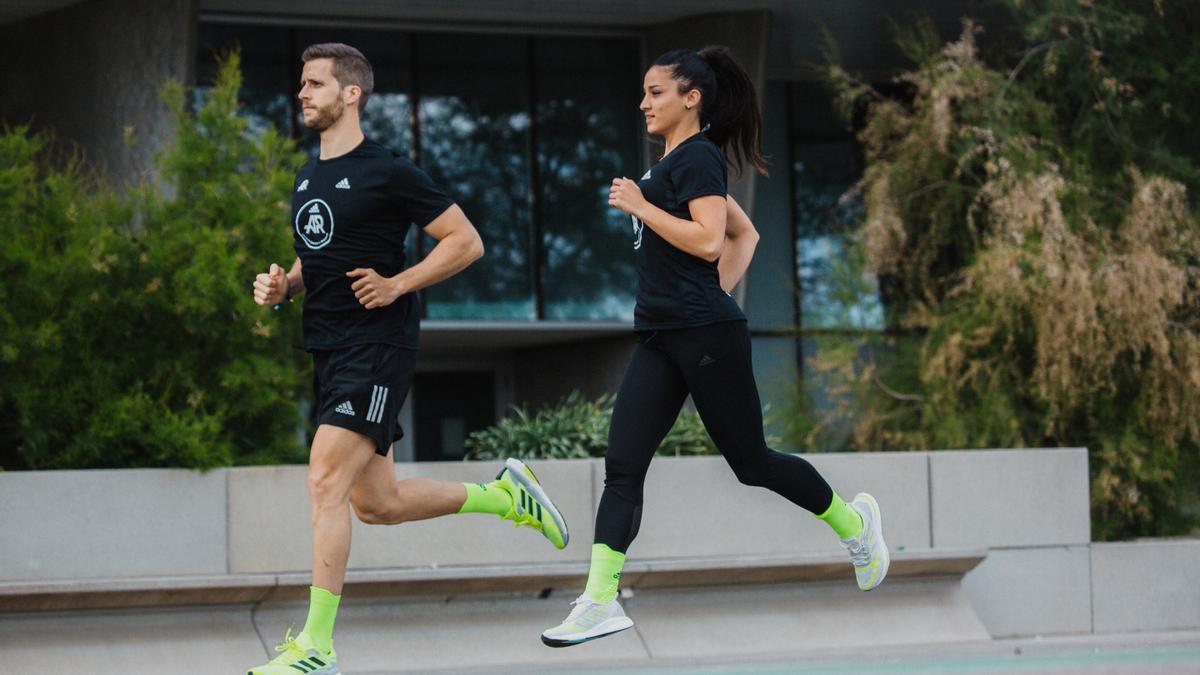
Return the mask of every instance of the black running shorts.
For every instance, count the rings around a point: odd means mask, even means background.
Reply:
[[[331,350],[314,350],[314,390],[318,425],[327,424],[357,432],[374,440],[377,454],[386,456],[392,444],[404,436],[398,420],[399,413],[413,382],[417,351],[383,344],[362,344]]]

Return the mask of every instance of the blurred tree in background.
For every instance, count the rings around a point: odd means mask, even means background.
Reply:
[[[0,442],[0,467],[11,469],[171,466],[205,468],[233,464],[304,460],[298,431],[303,423],[297,405],[308,364],[299,345],[298,305],[273,312],[252,303],[251,282],[272,260],[286,264],[292,257],[287,212],[294,173],[302,160],[291,142],[271,130],[248,134],[246,121],[238,116],[239,60],[234,54],[222,66],[215,88],[194,114],[187,109],[183,87],[171,85],[164,94],[176,120],[173,144],[161,154],[155,177],[118,195],[77,156],[64,158],[50,137],[16,127],[0,136],[0,223],[8,237],[0,252]]]
[[[853,427],[844,449],[894,449],[1085,446],[1091,450],[1094,537],[1100,539],[1184,532],[1194,517],[1200,448],[1200,223],[1196,215],[1200,170],[1200,131],[1194,119],[1200,100],[1200,5],[1183,0],[1129,3],[1112,0],[1008,1],[1023,43],[997,45],[995,57],[982,58],[975,39],[983,29],[968,20],[959,39],[944,45],[928,23],[900,32],[898,42],[916,66],[898,78],[912,98],[886,98],[839,67],[834,49],[827,72],[846,118],[854,121],[865,156],[865,172],[856,189],[866,208],[853,233],[864,266],[878,276],[894,336],[864,331],[861,338],[821,352],[806,370],[841,399],[820,422],[804,429],[810,444],[836,425]]]

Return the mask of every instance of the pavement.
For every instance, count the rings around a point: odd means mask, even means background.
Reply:
[[[949,644],[933,644],[847,650],[811,650],[803,652],[739,656],[735,659],[666,659],[650,662],[603,662],[604,639],[572,649],[595,650],[596,659],[564,669],[563,664],[551,665],[532,663],[485,669],[490,674],[500,673],[594,675],[620,674],[625,675],[762,675],[829,674],[834,675],[932,673],[987,673],[1144,675],[1200,673],[1200,631],[1162,633],[1144,633],[1008,639]],[[430,675],[479,675],[480,667],[467,670],[433,670]],[[408,671],[344,671],[345,675],[397,675]],[[614,635],[612,639],[636,639],[631,630],[626,637]]]

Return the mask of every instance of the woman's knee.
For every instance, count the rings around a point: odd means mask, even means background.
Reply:
[[[645,470],[636,463],[612,458],[606,458],[605,467],[606,471],[604,487],[631,504],[641,504],[643,487],[645,478]]]
[[[774,473],[767,456],[763,455],[748,459],[744,459],[737,462],[730,462],[731,467],[740,483],[750,486],[759,487],[767,487],[771,483]]]

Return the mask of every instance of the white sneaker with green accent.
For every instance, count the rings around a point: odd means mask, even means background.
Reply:
[[[625,630],[633,626],[633,622],[626,614],[615,598],[607,604],[601,604],[590,600],[584,594],[572,602],[573,609],[563,623],[542,633],[541,639],[545,645],[552,647],[565,647],[579,644]]]
[[[861,516],[863,523],[863,528],[858,537],[841,539],[841,545],[848,550],[855,572],[858,585],[862,591],[869,591],[880,585],[886,577],[890,564],[890,555],[882,534],[882,521],[879,507],[875,499],[868,493],[858,493],[850,504]]]
[[[307,634],[302,632],[293,639],[290,627],[283,642],[274,648],[281,654],[265,665],[249,669],[246,675],[340,675],[336,653],[321,654]]]

